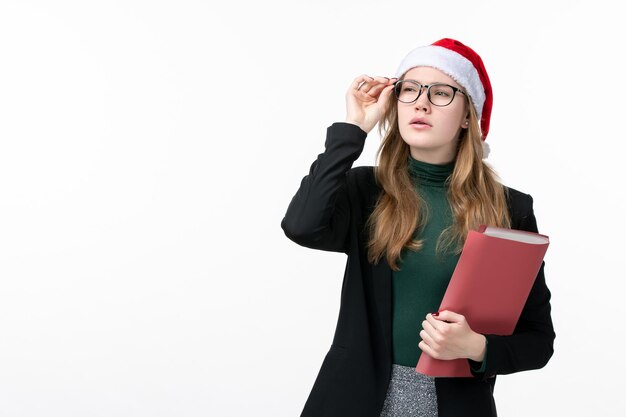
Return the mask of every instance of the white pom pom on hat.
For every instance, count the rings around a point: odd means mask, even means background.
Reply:
[[[485,141],[483,139],[483,144],[482,142],[483,148],[483,159],[489,158],[488,157],[490,153],[490,148],[489,144]]]
[[[400,64],[396,72],[396,77],[400,78],[405,72],[414,67],[421,66],[429,66],[440,70],[452,78],[466,90],[470,97],[480,121],[480,125],[483,142],[483,146],[486,158],[489,152],[489,148],[485,142],[489,129],[491,112],[493,100],[491,84],[487,73],[481,58],[474,50],[454,39],[444,38],[430,45],[418,47],[409,52]]]

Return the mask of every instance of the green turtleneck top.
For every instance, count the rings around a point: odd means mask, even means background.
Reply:
[[[446,181],[453,170],[455,162],[441,165],[423,162],[409,156],[408,170],[418,193],[427,207],[427,220],[424,226],[415,231],[414,237],[423,240],[423,248],[417,252],[405,249],[401,253],[401,258],[398,263],[399,271],[393,271],[392,289],[393,303],[392,319],[393,347],[393,363],[401,365],[415,367],[422,352],[418,345],[421,340],[419,333],[422,329],[422,323],[428,313],[437,312],[459,257],[450,249],[442,254],[435,254],[436,242],[441,232],[453,222],[452,213],[447,196],[448,187]],[[479,372],[484,369],[485,361],[481,364],[472,361],[472,368]],[[475,369],[476,364],[482,369]]]

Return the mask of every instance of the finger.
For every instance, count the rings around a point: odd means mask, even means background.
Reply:
[[[357,90],[362,93],[367,94],[374,96],[374,91],[372,91],[375,86],[375,81],[365,81],[359,86]]]
[[[354,79],[352,84],[351,85],[351,89],[359,90],[366,81],[370,81],[374,79],[366,74],[362,74]]]
[[[383,108],[387,108],[387,104],[390,99],[392,92],[394,88],[394,85],[390,85],[386,87],[385,87],[380,94],[379,97],[378,101],[382,107]]]
[[[385,84],[378,84],[373,86],[371,86],[366,92],[364,88],[361,91],[371,96],[372,97],[378,97],[383,89],[385,88]]]
[[[378,93],[380,91],[388,85],[394,83],[396,79],[389,79],[391,78],[380,76],[372,77],[365,75],[360,76],[355,79],[355,83],[358,79],[359,83],[355,90],[367,93],[375,97]],[[375,91],[371,91],[375,89]]]
[[[426,331],[429,336],[433,339],[437,337],[438,335],[438,330],[427,320],[426,320],[422,322],[422,327],[424,331]]]
[[[382,84],[388,85],[390,83],[392,79],[387,77],[381,76],[375,76],[374,79],[374,81],[376,81]]]
[[[393,90],[395,86],[393,85],[390,85],[386,86],[381,90],[379,95],[381,98],[385,96],[388,96]]]
[[[465,320],[465,318],[463,315],[447,310],[442,310],[444,311],[440,311],[437,317],[433,317],[436,319],[441,320],[452,323],[456,323],[461,322]]]
[[[443,321],[437,320],[430,312],[426,317],[426,321],[434,328],[441,333],[447,324]]]
[[[438,329],[433,326],[428,320],[425,320],[423,324],[424,331],[428,334],[433,341],[439,346],[444,343],[445,343],[447,330],[445,329]]]
[[[421,341],[418,345],[418,346],[423,352],[436,359],[438,358],[439,354],[429,346],[423,341]]]
[[[425,330],[421,330],[419,334],[420,338],[429,346],[434,349],[438,349],[439,345]]]

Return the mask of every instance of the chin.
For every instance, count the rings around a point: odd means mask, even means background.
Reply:
[[[410,146],[416,148],[432,149],[437,147],[437,141],[433,138],[423,134],[414,134],[417,132],[412,132],[406,135],[401,133],[401,135],[404,142]],[[438,145],[441,146],[441,144]]]
[[[415,153],[422,154],[422,158],[430,159],[434,155],[436,160],[443,159],[450,160],[454,158],[454,149],[448,149],[448,146],[452,146],[452,144],[439,141],[433,138],[417,138],[414,136],[407,138],[402,137],[404,141],[411,149],[411,153]],[[452,157],[448,157],[449,153]],[[439,160],[437,163],[442,163]],[[427,159],[426,162],[430,162]]]

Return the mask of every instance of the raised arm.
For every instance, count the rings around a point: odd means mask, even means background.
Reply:
[[[346,177],[354,162],[361,154],[367,134],[376,124],[382,115],[393,87],[393,81],[384,77],[374,78],[362,75],[355,79],[346,93],[346,103],[347,111],[346,122],[336,122],[328,128],[325,144],[325,151],[318,156],[311,166],[308,174],[302,180],[299,188],[290,203],[281,225],[287,237],[299,244],[309,248],[347,253],[348,249],[346,241],[350,224],[350,200],[348,194]]]
[[[338,122],[328,127],[324,151],[311,166],[309,173],[302,180],[299,188],[290,203],[281,225],[287,237],[298,244],[309,248],[341,252],[347,252],[346,240],[350,223],[350,207],[346,184],[346,175],[353,163],[361,154],[367,133],[357,126],[349,123]]]

